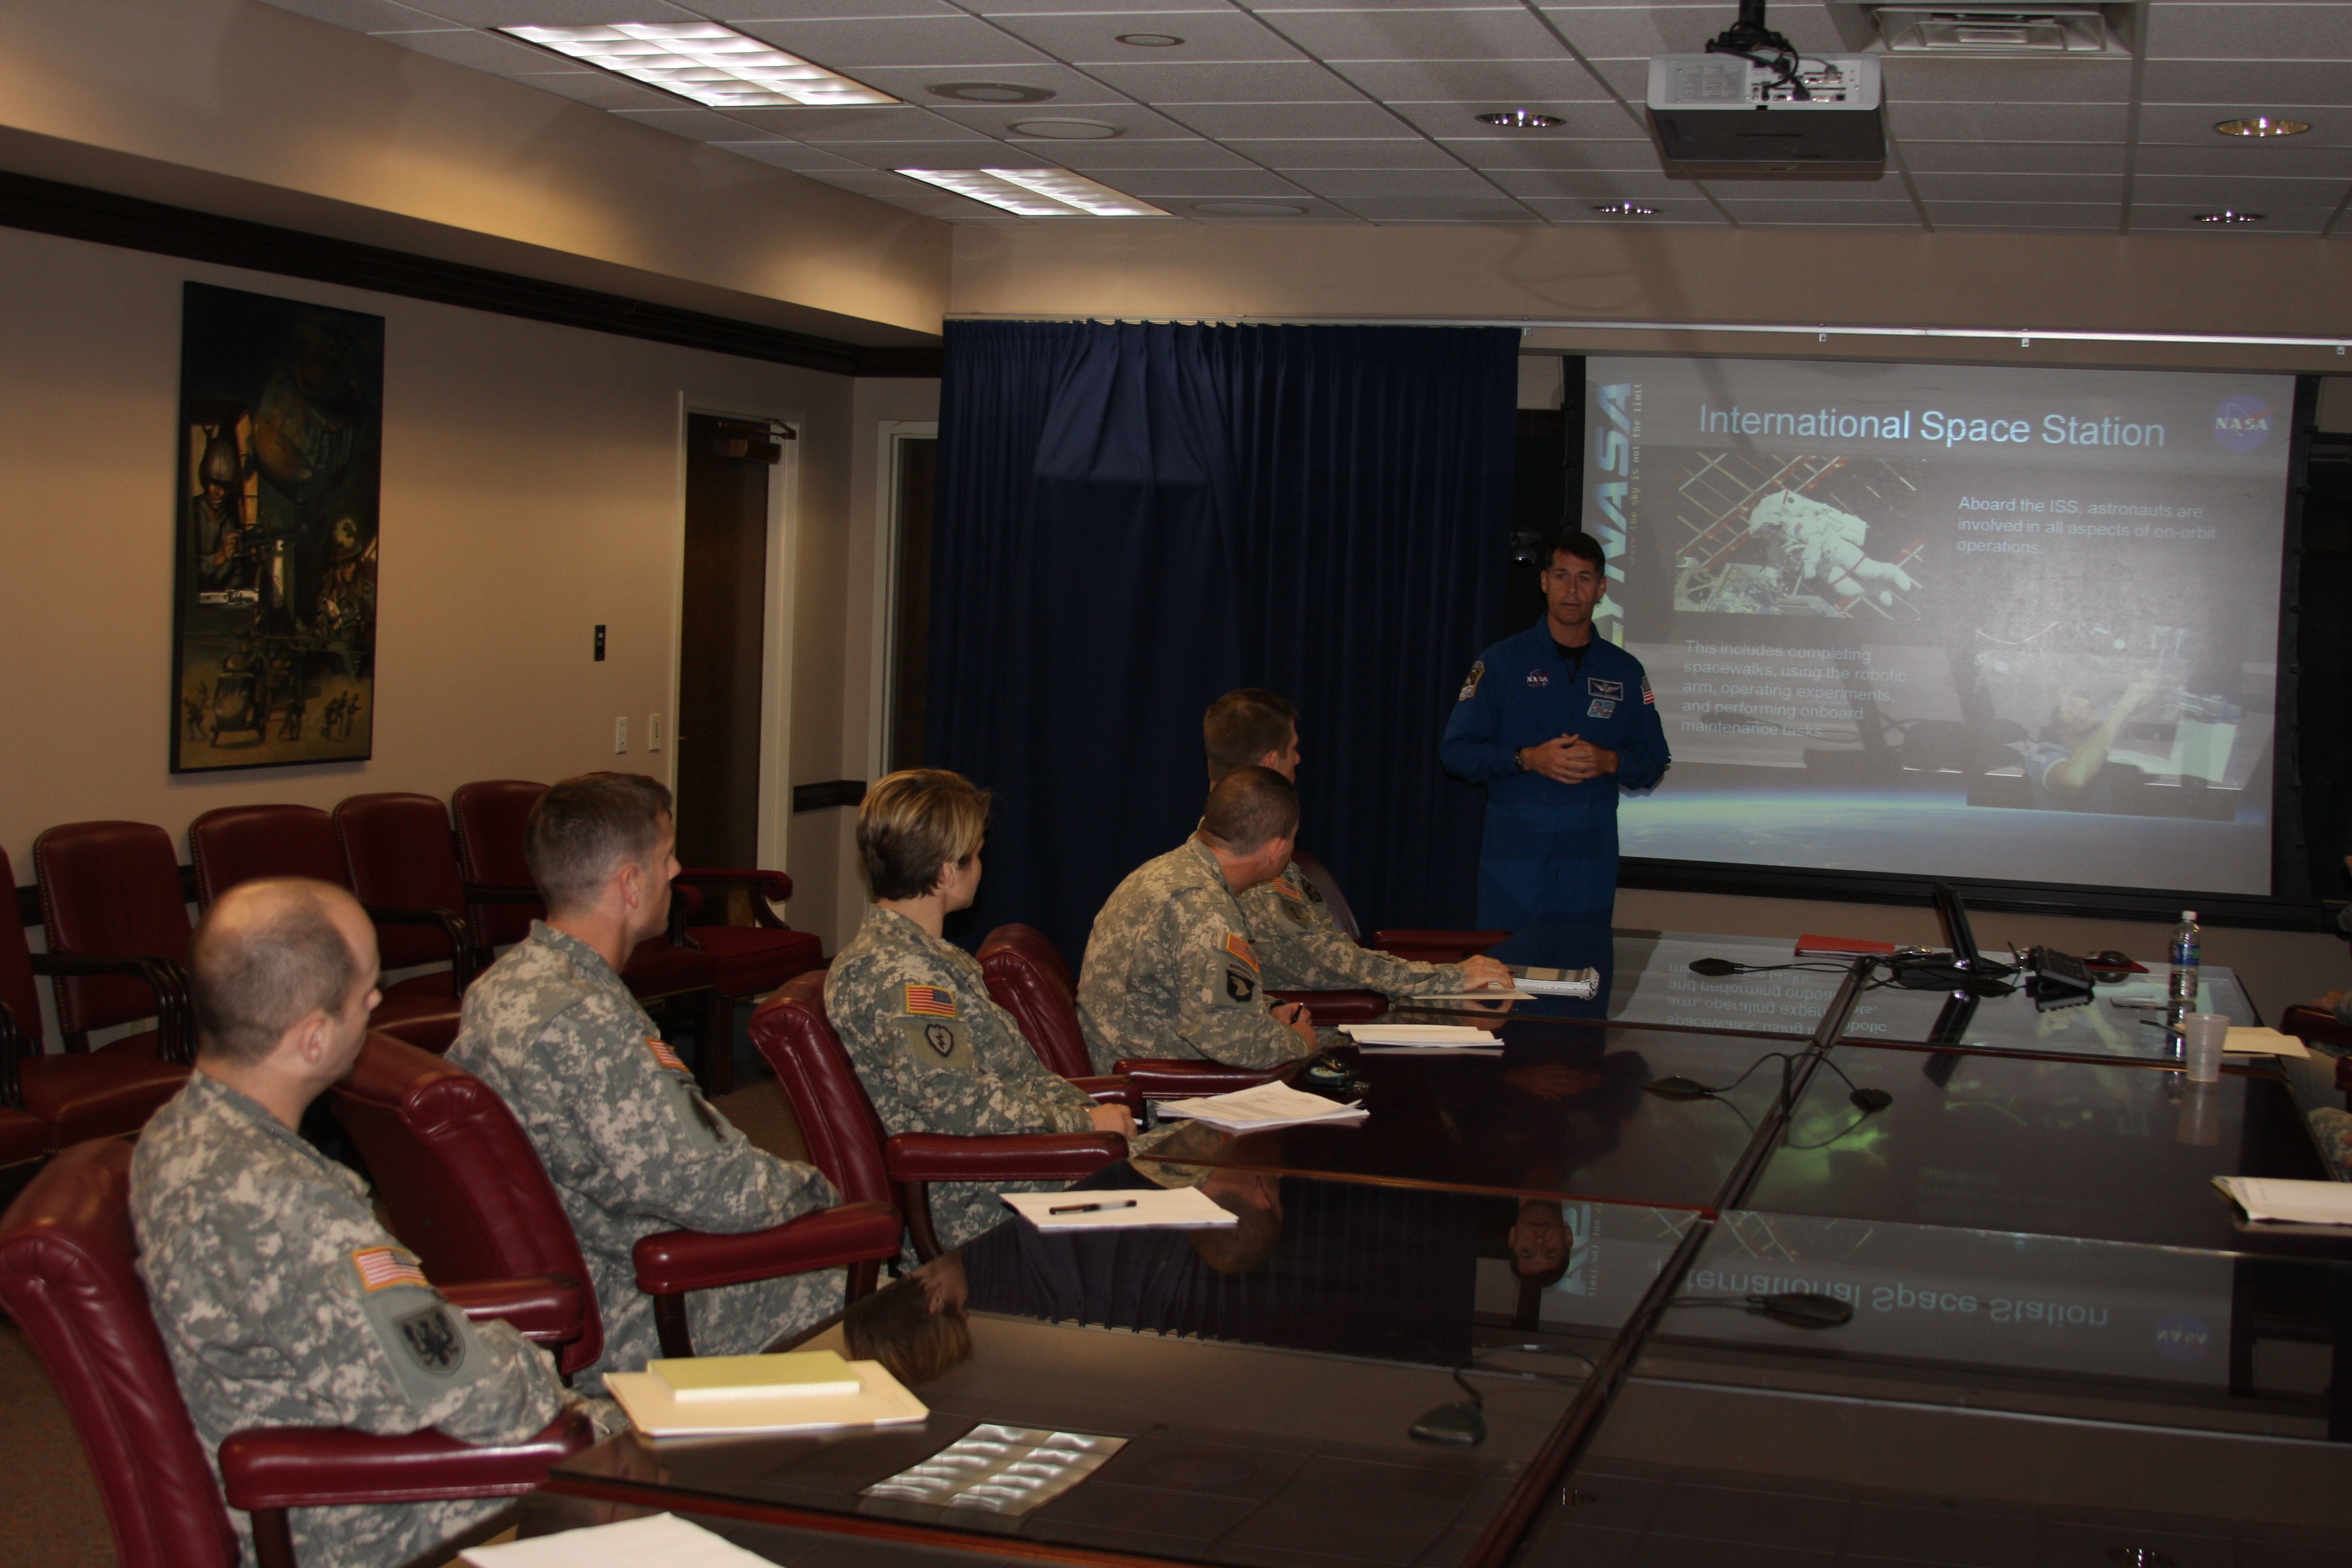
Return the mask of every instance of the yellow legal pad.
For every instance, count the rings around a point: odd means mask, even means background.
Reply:
[[[799,1352],[653,1360],[646,1368],[680,1405],[698,1405],[707,1401],[759,1398],[853,1396],[861,1391],[858,1375],[838,1353],[829,1349]]]

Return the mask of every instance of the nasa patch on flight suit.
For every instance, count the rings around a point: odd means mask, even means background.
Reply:
[[[1587,717],[1596,719],[1606,719],[1612,717],[1617,705],[1616,700],[1596,697],[1590,702],[1587,711]]]
[[[1458,694],[1457,701],[1467,701],[1473,698],[1486,671],[1486,667],[1482,659],[1474,663]]]
[[[1548,687],[1550,677],[1549,671],[1539,668],[1528,670],[1525,682],[1530,689],[1540,689]]]
[[[908,1016],[896,1020],[899,1054],[912,1067],[921,1071],[950,1070],[964,1074],[973,1071],[974,1057],[964,1027],[960,1022],[931,1016]]]

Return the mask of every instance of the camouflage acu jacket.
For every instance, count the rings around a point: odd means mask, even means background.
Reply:
[[[253,1426],[314,1426],[397,1436],[433,1427],[470,1443],[513,1441],[539,1431],[572,1400],[548,1357],[504,1322],[473,1323],[449,1305],[374,1216],[361,1178],[320,1154],[252,1099],[200,1072],[147,1125],[132,1158],[131,1205],[141,1272],[186,1405],[210,1459],[227,1435]],[[295,1510],[290,1520],[300,1561],[372,1568],[404,1563],[437,1546],[506,1505],[491,1500]],[[248,1515],[232,1510],[247,1564],[254,1561]],[[617,1428],[618,1411],[597,1401],[600,1428]]]
[[[637,1371],[660,1353],[650,1299],[636,1288],[631,1250],[642,1237],[675,1227],[735,1234],[775,1226],[835,1202],[830,1184],[812,1166],[781,1161],[754,1146],[703,1097],[688,1070],[611,966],[583,941],[535,921],[529,938],[505,953],[467,989],[459,1036],[447,1059],[488,1081],[515,1110],[562,1197],[592,1274],[606,1338],[604,1354],[578,1381],[598,1389],[609,1371]],[[698,1354],[751,1353],[838,1309],[844,1293],[841,1270],[698,1291],[688,1299],[689,1327]]]
[[[1080,1018],[1097,1071],[1108,1072],[1124,1058],[1202,1058],[1234,1066],[1272,1068],[1309,1054],[1311,1047],[1273,1016],[1262,996],[1261,961],[1250,938],[1251,926],[1211,852],[1196,837],[1142,866],[1121,883],[1095,919],[1079,984]]]
[[[1044,1066],[1009,1014],[994,1005],[975,958],[895,911],[873,906],[855,936],[835,959],[824,984],[826,1012],[887,1131],[985,1134],[1084,1131],[1091,1127],[1089,1097]],[[934,1224],[942,1246],[952,1248],[1003,1220],[1008,1212],[996,1199],[1000,1192],[1037,1190],[1041,1184],[938,1184],[930,1192]]]
[[[1338,927],[1324,898],[1295,861],[1278,878],[1244,891],[1237,900],[1250,922],[1250,933],[1261,962],[1263,984],[1269,990],[1370,990],[1399,997],[1462,990],[1465,983],[1461,966],[1414,962],[1364,948]]]

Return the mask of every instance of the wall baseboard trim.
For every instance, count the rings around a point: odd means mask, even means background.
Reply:
[[[860,345],[594,290],[6,172],[0,172],[0,226],[350,287],[536,321],[849,376],[936,377],[940,374],[941,349]]]

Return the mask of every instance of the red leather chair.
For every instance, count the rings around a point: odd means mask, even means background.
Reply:
[[[287,804],[220,807],[199,816],[187,831],[200,906],[206,907],[238,882],[266,877],[305,877],[350,889],[352,880],[329,813],[314,807]],[[370,1026],[430,1051],[446,1051],[458,1032],[462,1008],[454,970],[386,984]],[[464,928],[452,909],[396,909],[373,904],[367,910],[381,931],[387,926],[424,927],[454,947],[464,939]]]
[[[796,976],[758,1007],[751,1020],[751,1036],[790,1098],[812,1159],[845,1199],[894,1202],[903,1215],[919,1257],[927,1261],[940,1254],[928,1198],[930,1182],[1076,1181],[1124,1156],[1127,1142],[1119,1134],[1099,1132],[1002,1135],[887,1134],[825,1014],[822,973]],[[1096,1098],[1135,1105],[1130,1087],[1115,1079],[1079,1080]]]
[[[1078,1023],[1072,974],[1053,942],[1034,928],[1016,922],[994,929],[982,942],[978,954],[992,998],[1014,1017],[1031,1046],[1050,1070],[1075,1080],[1092,1069],[1090,1057]],[[1117,1068],[1146,1100],[1193,1098],[1251,1087],[1275,1076],[1270,1070],[1232,1068],[1204,1060],[1183,1058],[1138,1058],[1118,1061]]]
[[[522,1276],[553,1276],[575,1282],[584,1304],[584,1331],[559,1354],[559,1367],[568,1378],[603,1354],[604,1334],[588,1269],[556,1190],[511,1110],[488,1085],[436,1057],[378,1033],[371,1036],[352,1072],[331,1091],[334,1113],[360,1147],[398,1234],[437,1283]],[[736,1234],[668,1231],[642,1239],[635,1250],[638,1286],[655,1300],[656,1324],[666,1355],[692,1355],[685,1307],[686,1292],[837,1267],[849,1267],[851,1300],[873,1289],[878,1261],[897,1255],[902,1226],[887,1205],[852,1203],[757,1231]]]
[[[1399,929],[1377,931],[1369,945],[1397,957],[1429,963],[1455,963],[1487,951],[1510,937],[1510,931]],[[1321,895],[1336,923],[1352,939],[1363,942],[1363,935],[1350,906],[1328,868],[1316,856],[1294,851],[1294,860]]]
[[[2326,1009],[2297,1004],[2284,1010],[2279,1028],[2307,1042],[2321,1042],[2341,1048],[2352,1048],[2352,1027],[2341,1023]],[[2334,1086],[2346,1096],[2347,1110],[2352,1110],[2352,1056],[2335,1058]]]
[[[258,1428],[233,1435],[220,1448],[221,1480],[216,1483],[184,1405],[134,1265],[136,1247],[129,1214],[130,1145],[111,1139],[81,1143],[53,1159],[0,1218],[0,1301],[25,1331],[69,1409],[106,1506],[121,1568],[235,1568],[240,1555],[226,1509],[249,1510],[263,1568],[289,1568],[294,1560],[286,1510],[297,1507],[409,1502],[457,1497],[519,1496],[535,1488],[556,1461],[594,1441],[586,1417],[569,1412],[531,1439],[507,1447],[472,1447],[433,1430],[388,1438],[340,1428]],[[451,1300],[474,1318],[505,1316],[499,1290],[484,1287]],[[544,1281],[521,1283],[518,1294],[528,1300],[544,1298]]]
[[[117,961],[104,971],[70,966],[53,969],[53,993],[67,1050],[87,1051],[89,1031],[155,1017],[159,1027],[127,1036],[103,1047],[107,1053],[163,1058],[187,1063],[193,1059],[192,1016],[184,966],[191,932],[176,855],[164,830],[148,824],[94,820],[50,827],[35,840],[34,858],[48,952],[61,959]]]
[[[121,1051],[44,1053],[36,973],[123,976],[146,984],[155,967],[135,959],[112,960],[31,953],[21,923],[0,918],[0,1166],[25,1162],[88,1139],[134,1132],[187,1081],[192,1047],[174,1042],[161,1057]],[[5,851],[0,851],[0,887],[14,888],[13,872]],[[173,1027],[191,1028],[192,1019],[181,1013]]]

